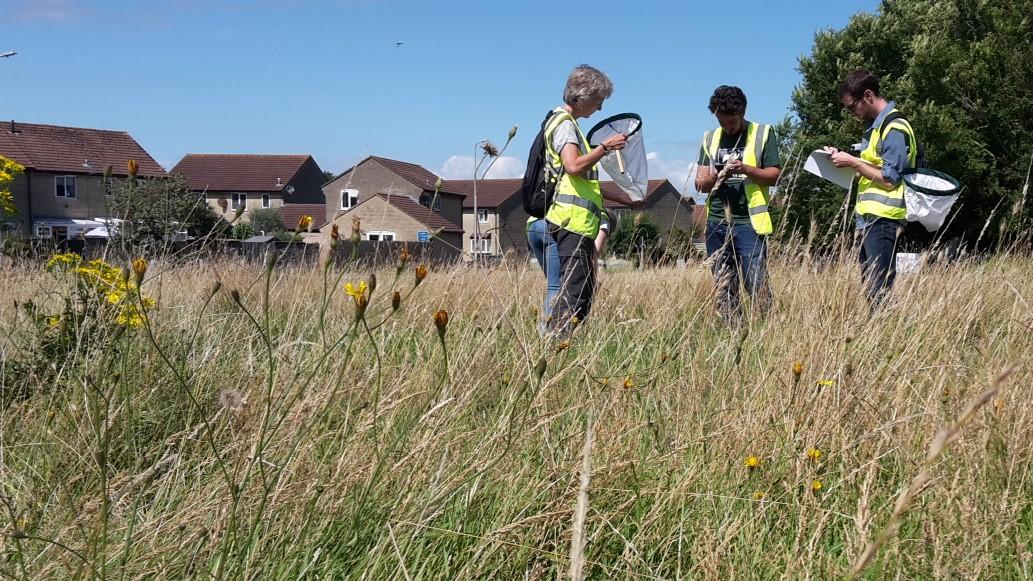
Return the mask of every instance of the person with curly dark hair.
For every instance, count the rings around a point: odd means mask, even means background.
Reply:
[[[706,244],[716,282],[718,312],[732,324],[739,323],[745,314],[741,297],[743,288],[750,295],[754,309],[764,312],[771,306],[772,298],[767,276],[766,236],[773,232],[771,217],[768,210],[769,188],[777,182],[781,172],[778,141],[771,126],[745,120],[747,97],[739,87],[722,85],[715,90],[709,102],[709,111],[717,117],[719,127],[705,133],[698,158],[695,184],[697,191],[709,194],[705,206],[707,211]]]

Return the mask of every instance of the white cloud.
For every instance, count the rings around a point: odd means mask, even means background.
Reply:
[[[659,152],[647,152],[649,178],[654,179],[667,179],[684,195],[695,194],[695,189],[689,178],[694,178],[695,162],[681,159],[665,160]]]
[[[466,180],[473,179],[474,163],[474,158],[471,156],[453,155],[445,161],[440,169],[436,173],[445,179]],[[494,164],[485,177],[494,179],[519,178],[523,176],[524,170],[524,162],[514,157],[503,156],[496,159]],[[480,168],[481,172],[491,161],[485,161]]]

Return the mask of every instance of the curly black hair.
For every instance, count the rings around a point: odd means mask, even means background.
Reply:
[[[723,85],[715,90],[709,102],[709,109],[711,113],[717,114],[717,113],[729,115],[741,115],[745,114],[747,103],[747,99],[740,87]]]

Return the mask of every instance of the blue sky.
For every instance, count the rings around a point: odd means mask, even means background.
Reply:
[[[797,57],[808,53],[816,30],[843,27],[854,12],[876,10],[878,0],[828,0],[709,2],[646,1],[632,2],[410,2],[383,0],[206,0],[0,0],[5,22],[0,51],[17,50],[18,56],[0,60],[0,119],[129,131],[161,164],[171,168],[185,153],[310,153],[324,169],[338,173],[370,153],[417,163],[448,178],[470,178],[475,142],[486,137],[501,145],[511,125],[519,125],[518,135],[497,167],[496,177],[520,176],[530,143],[546,110],[560,103],[566,75],[576,64],[589,63],[608,73],[616,87],[598,117],[630,110],[642,114],[647,148],[652,154],[650,177],[669,177],[682,190],[703,132],[715,123],[705,106],[712,91],[719,84],[739,84],[749,97],[749,119],[773,123],[783,119],[798,78]],[[582,120],[585,131],[598,119]]]

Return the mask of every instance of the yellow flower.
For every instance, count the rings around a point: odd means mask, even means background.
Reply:
[[[816,479],[811,481],[811,485],[810,487],[812,492],[818,492],[822,490],[823,489],[823,485],[821,481]]]
[[[815,462],[819,462],[823,456],[823,452],[819,449],[815,447],[811,447],[811,448],[807,450],[806,457]]]
[[[142,282],[148,267],[147,261],[143,258],[137,258],[132,261],[132,270],[134,274],[134,280],[138,285]]]
[[[404,265],[411,259],[411,255],[408,249],[407,244],[403,244],[403,246],[399,254],[399,260],[400,264]]]
[[[122,302],[125,297],[125,293],[118,290],[114,290],[108,293],[107,293],[105,298],[108,303],[112,305],[117,305]]]
[[[835,381],[831,379],[824,379],[817,381],[817,386],[820,387],[829,387],[834,385]]]
[[[633,380],[630,377],[625,379],[623,383],[623,387],[625,390],[629,390],[633,388],[634,384]]]
[[[297,229],[300,231],[305,230],[307,231],[312,225],[313,221],[313,217],[309,215],[303,215],[299,220]]]
[[[799,379],[803,371],[804,367],[802,361],[794,361],[792,368],[792,372],[795,378]]]
[[[134,177],[138,174],[139,166],[138,162],[134,159],[130,159],[127,163],[127,167],[129,175]]]
[[[81,261],[81,257],[77,254],[73,253],[66,253],[62,254],[57,254],[51,257],[46,264],[47,270],[64,269],[75,267],[79,265]]]
[[[416,267],[415,272],[415,285],[419,285],[427,276],[428,272],[427,266],[421,264]]]
[[[766,497],[766,493],[762,491],[757,491],[752,494],[752,499],[756,501],[760,501],[764,499]]]
[[[360,281],[359,285],[354,285],[350,282],[345,285],[345,292],[354,299],[357,304],[360,298],[365,298],[368,288],[366,281]]]
[[[560,343],[559,343],[556,348],[557,352],[561,352],[565,350],[569,349],[570,345],[569,341],[564,341]]]
[[[61,323],[61,315],[57,315],[47,316],[46,321],[47,325],[51,327],[56,327]]]
[[[433,316],[434,323],[438,331],[439,335],[443,336],[447,327],[449,321],[449,317],[447,311],[440,309]]]
[[[753,470],[757,468],[761,465],[761,460],[757,456],[751,455],[745,459],[744,464],[749,470]]]

